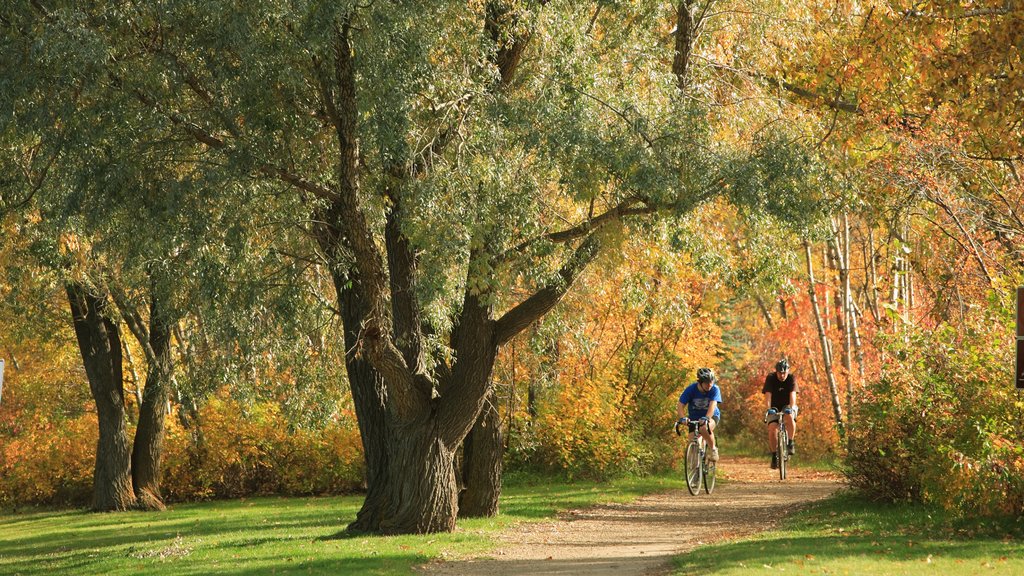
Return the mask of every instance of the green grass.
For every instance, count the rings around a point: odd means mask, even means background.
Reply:
[[[98,514],[76,511],[47,511],[0,515],[0,575],[104,574],[117,575],[155,574],[410,574],[411,567],[434,558],[481,554],[493,548],[498,531],[512,523],[545,519],[562,510],[603,502],[628,501],[647,493],[684,487],[681,481],[668,476],[621,480],[608,483],[583,482],[569,483],[523,477],[505,489],[502,499],[502,512],[497,518],[460,521],[455,533],[420,536],[351,536],[338,539],[329,538],[354,519],[362,497],[304,498],[264,498],[177,505],[162,513],[137,512]]]
[[[880,505],[843,493],[792,516],[782,527],[745,540],[703,547],[677,559],[675,574],[702,574],[733,575],[758,573],[866,575],[969,574],[1024,574],[1024,519],[950,521],[941,513],[922,506],[908,505]]]

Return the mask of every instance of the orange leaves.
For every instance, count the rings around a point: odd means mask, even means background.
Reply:
[[[197,444],[188,432],[169,420],[163,488],[171,500],[187,500],[214,497],[237,497],[258,494],[288,494],[293,495],[345,493],[359,489],[363,476],[363,452],[358,430],[350,419],[339,420],[321,429],[292,429],[276,404],[266,403],[244,406],[227,398],[217,397],[201,410],[202,442]]]
[[[6,438],[0,445],[0,507],[15,504],[81,504],[87,500],[92,491],[92,476],[98,428],[94,414],[87,414],[56,427],[45,421],[22,431],[16,436]]]
[[[603,477],[619,471],[648,468],[669,449],[661,444],[666,423],[674,418],[675,399],[697,366],[715,364],[717,351],[722,347],[720,330],[705,306],[706,280],[691,268],[686,257],[655,242],[633,236],[624,242],[622,253],[607,258],[603,265],[583,277],[551,316],[530,335],[524,335],[502,351],[495,371],[498,382],[510,382],[511,460],[524,459],[526,463],[579,476]],[[537,415],[534,419],[520,399],[533,395]]]

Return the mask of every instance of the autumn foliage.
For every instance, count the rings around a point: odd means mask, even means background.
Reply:
[[[176,418],[169,418],[162,484],[168,502],[274,494],[311,495],[350,493],[362,489],[364,469],[361,441],[352,416],[342,417],[319,429],[296,429],[282,416],[279,406],[271,402],[244,404],[226,397],[216,397],[202,408],[199,420],[200,429],[185,430]],[[94,413],[88,413],[74,419],[57,422],[42,421],[7,436],[0,446],[0,507],[33,504],[82,506],[88,502],[92,491],[92,478],[98,427]]]
[[[503,351],[496,373],[506,399],[506,419],[509,430],[508,459],[511,466],[533,468],[579,476],[601,478],[625,472],[639,473],[672,465],[679,444],[670,433],[678,394],[692,381],[697,367],[716,365],[716,353],[721,347],[721,332],[712,319],[713,301],[705,302],[706,280],[694,270],[687,257],[651,243],[632,239],[625,242],[621,253],[587,279],[586,284],[566,298],[560,310]]]

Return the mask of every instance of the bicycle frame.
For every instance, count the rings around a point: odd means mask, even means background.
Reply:
[[[700,432],[700,428],[706,424],[706,419],[697,421],[687,421],[689,437],[685,455],[684,470],[688,489],[692,495],[698,495],[702,483],[706,493],[710,494],[714,488],[716,473],[716,464],[710,460],[706,442]]]
[[[765,415],[765,423],[769,425],[774,423],[778,425],[776,449],[778,457],[778,467],[780,480],[785,480],[787,476],[787,472],[789,456],[788,447],[788,432],[785,425],[784,416],[792,414],[791,410],[787,408],[780,412]]]

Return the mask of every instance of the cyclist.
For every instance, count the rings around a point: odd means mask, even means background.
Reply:
[[[789,437],[787,451],[791,456],[795,453],[794,437],[796,428],[795,424],[798,412],[797,401],[798,387],[794,376],[790,371],[790,366],[788,360],[784,358],[777,363],[774,372],[767,375],[762,391],[766,401],[769,412],[783,412],[783,422]],[[771,422],[768,427],[768,445],[772,455],[771,468],[775,470],[778,466],[777,442],[778,422]]]
[[[680,396],[677,409],[678,423],[684,423],[688,420],[696,422],[703,418],[707,418],[707,425],[700,428],[700,433],[710,449],[710,460],[717,462],[719,458],[713,431],[720,419],[720,411],[718,407],[722,400],[720,388],[717,384],[713,371],[708,368],[700,368],[697,372],[697,381],[689,385]]]

